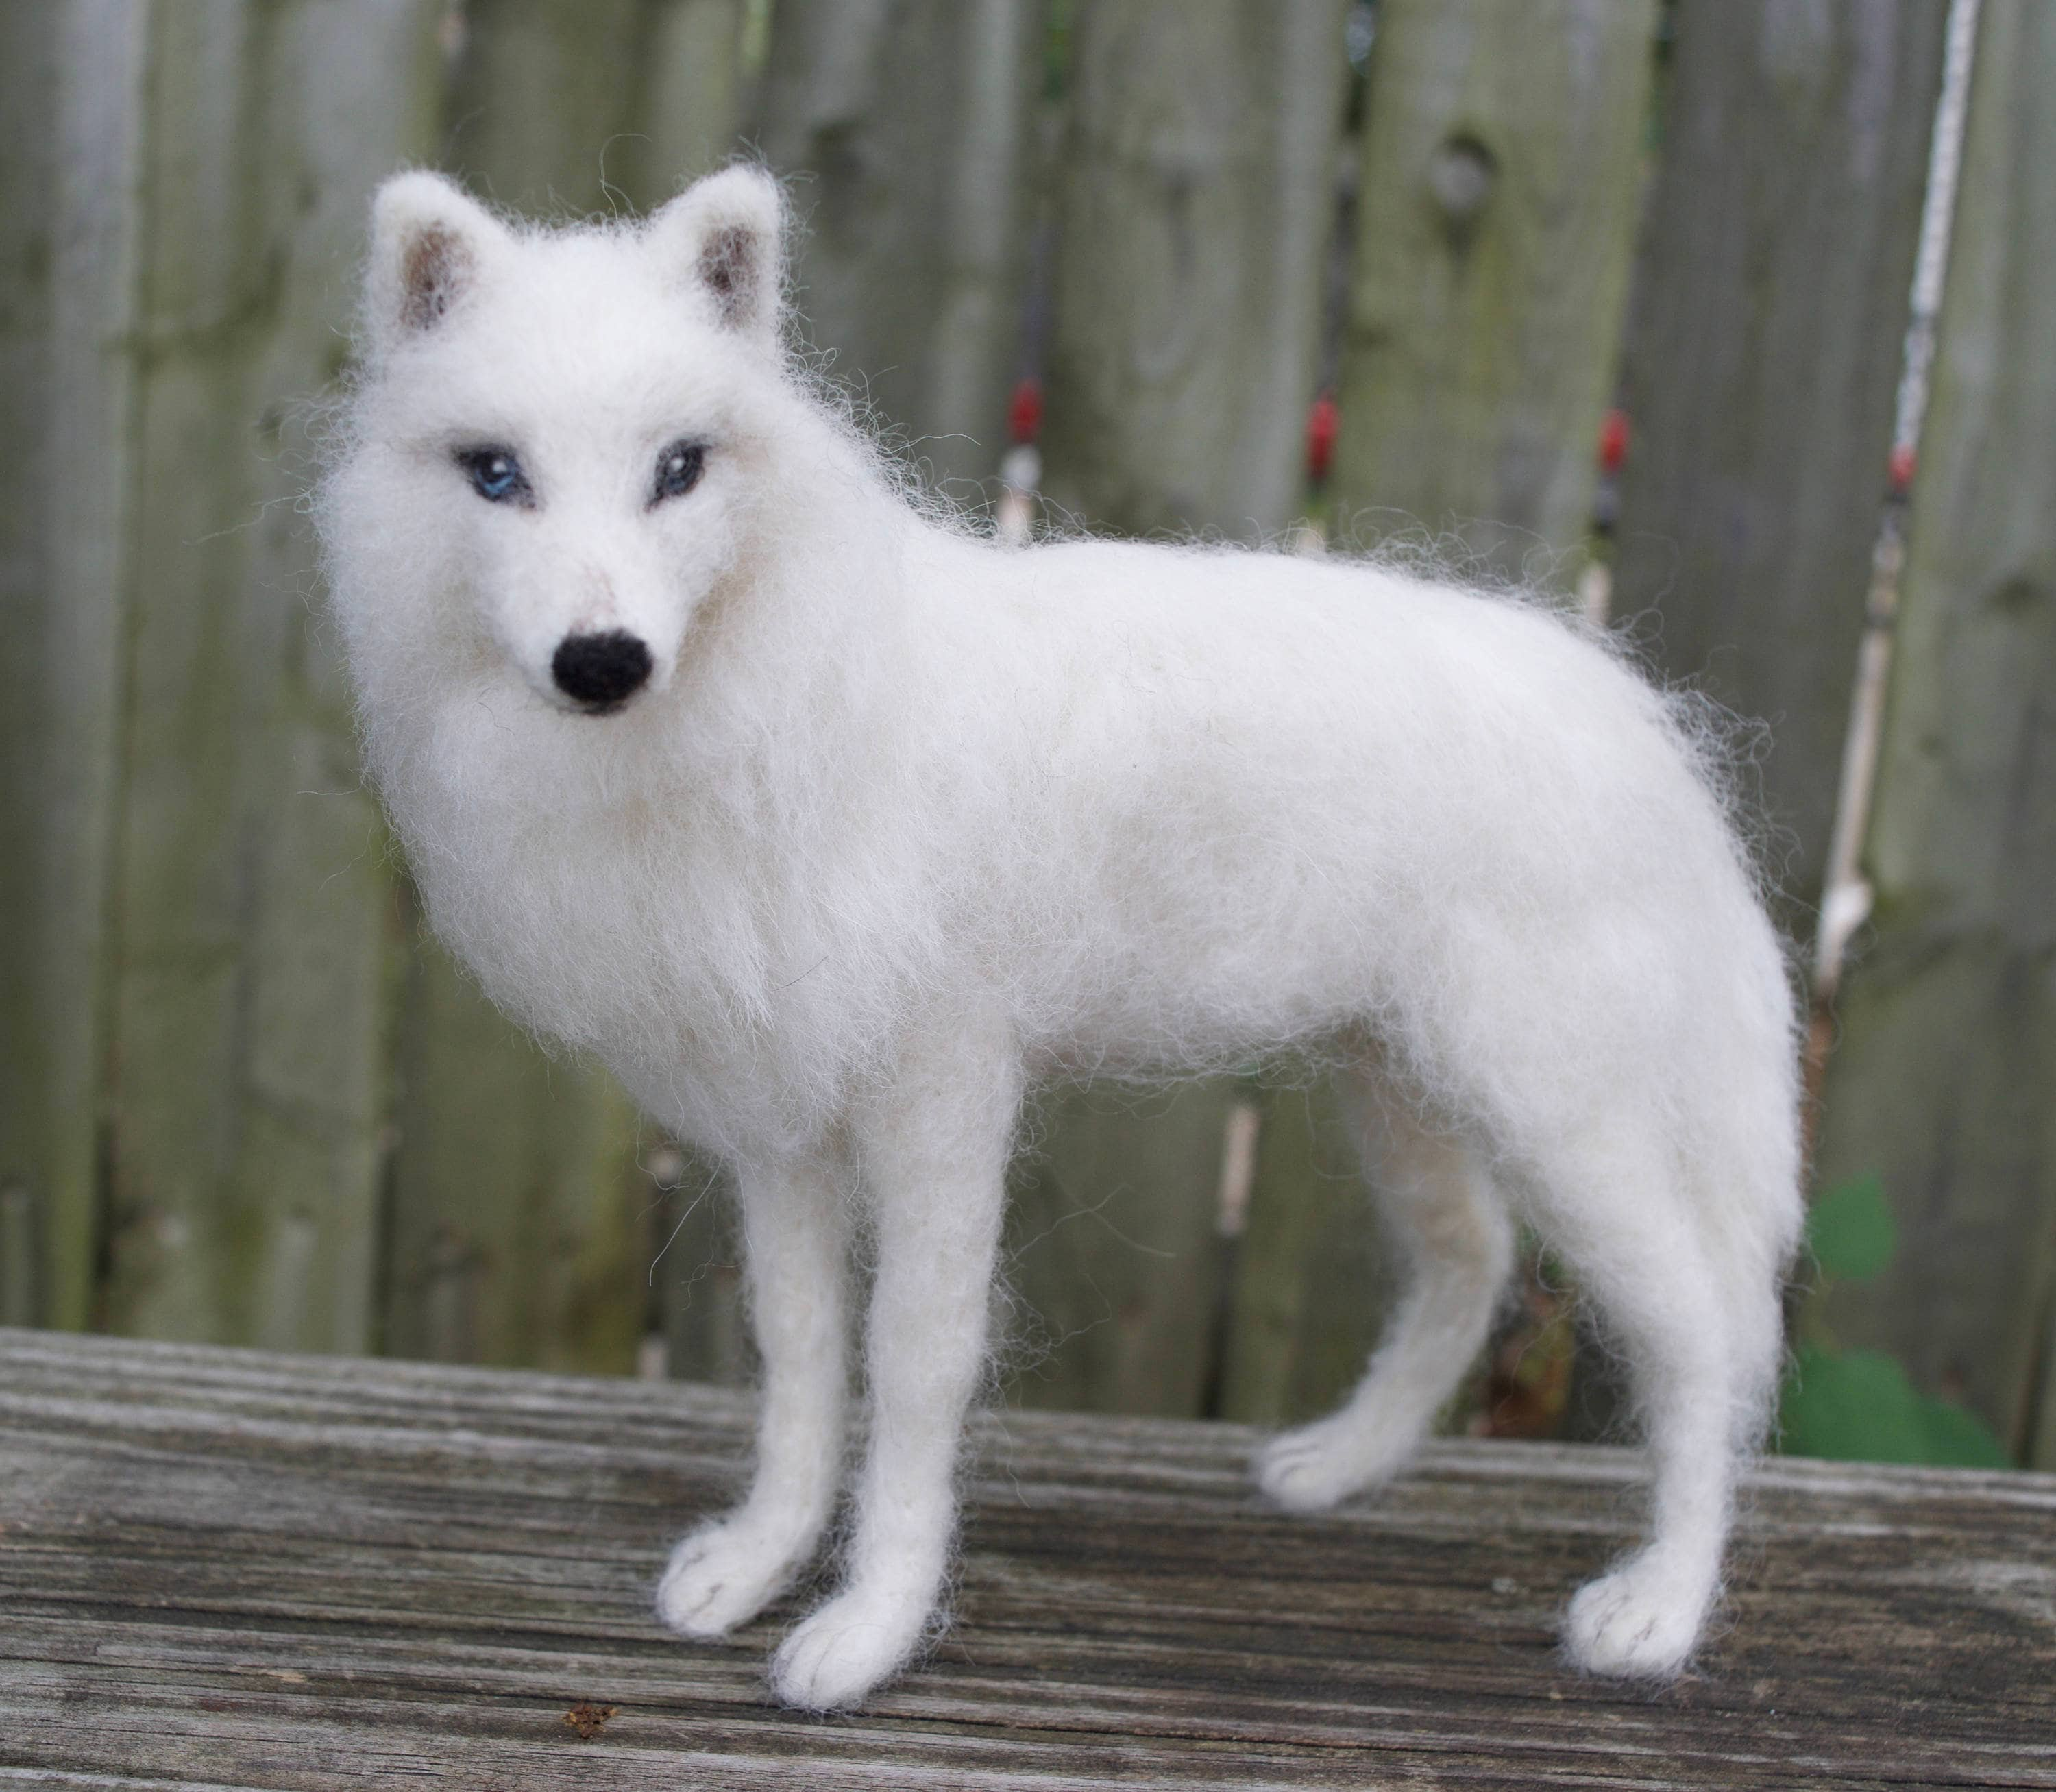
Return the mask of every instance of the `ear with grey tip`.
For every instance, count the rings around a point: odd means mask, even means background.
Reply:
[[[371,261],[367,281],[368,309],[372,335],[382,346],[432,330],[471,292],[511,239],[508,229],[492,214],[445,176],[421,170],[393,176],[382,184],[374,198]]]
[[[713,322],[764,346],[774,343],[782,299],[784,208],[781,189],[769,172],[749,164],[737,164],[694,183],[651,216],[647,233],[654,250],[686,284]]]

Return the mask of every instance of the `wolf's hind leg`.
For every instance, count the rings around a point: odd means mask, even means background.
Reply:
[[[1580,1591],[1569,1607],[1564,1633],[1567,1652],[1579,1667],[1603,1673],[1665,1678],[1687,1660],[1717,1596],[1737,1478],[1761,1428],[1781,1345],[1778,1278],[1770,1252],[1730,1249],[1701,1210],[1667,1142],[1618,1118],[1543,1156],[1534,1191],[1537,1215],[1626,1361],[1648,1446],[1652,1478],[1650,1541]]]
[[[1404,1466],[1428,1434],[1434,1418],[1485,1343],[1513,1259],[1513,1230],[1505,1208],[1473,1145],[1461,1136],[1433,1129],[1404,1094],[1368,1073],[1351,1071],[1342,1082],[1358,1146],[1406,1280],[1399,1304],[1360,1383],[1344,1405],[1327,1418],[1273,1438],[1259,1455],[1255,1474],[1263,1492],[1290,1509],[1318,1511],[1388,1478]]]
[[[845,1176],[832,1159],[745,1169],[740,1177],[740,1205],[750,1313],[764,1367],[754,1476],[747,1497],[734,1511],[689,1533],[674,1549],[658,1588],[657,1612],[668,1628],[695,1637],[718,1636],[749,1619],[785,1588],[813,1554],[831,1514],[840,1480],[848,1377],[844,1289],[848,1240]]]

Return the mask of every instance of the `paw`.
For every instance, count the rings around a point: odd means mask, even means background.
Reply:
[[[674,1550],[658,1585],[655,1606],[659,1620],[669,1630],[697,1639],[718,1638],[753,1616],[787,1588],[809,1553],[805,1548],[739,1517],[707,1525],[682,1539]]]
[[[1381,1435],[1359,1423],[1346,1423],[1340,1414],[1283,1434],[1271,1440],[1259,1454],[1254,1470],[1262,1493],[1290,1511],[1310,1513],[1329,1509],[1348,1497],[1392,1478],[1412,1455],[1416,1440],[1411,1434]]]
[[[773,1659],[770,1677],[773,1692],[785,1704],[814,1711],[840,1710],[854,1706],[909,1660],[923,1637],[928,1615],[928,1602],[853,1588],[838,1596],[812,1614],[789,1634]]]
[[[1582,1588],[1570,1603],[1564,1628],[1564,1647],[1573,1663],[1588,1672],[1618,1676],[1669,1679],[1682,1669],[1696,1644],[1713,1591],[1709,1576],[1677,1568],[1646,1553]]]

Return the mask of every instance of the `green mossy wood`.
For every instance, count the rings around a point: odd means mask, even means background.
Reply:
[[[450,1361],[621,1373],[632,1367],[652,1303],[646,1291],[656,1189],[636,1171],[637,1121],[627,1098],[591,1066],[551,1060],[533,1041],[510,1026],[437,945],[421,938],[413,956],[398,1063],[397,1136],[387,1231],[384,1351],[400,1355]]]
[[[1880,0],[1865,6],[1800,6],[1782,0],[1679,6],[1661,148],[1629,319],[1623,386],[1635,431],[1622,479],[1613,611],[1669,677],[1693,681],[1743,716],[1771,724],[1761,768],[1761,795],[1778,829],[1770,867],[1785,891],[1787,924],[1809,936],[1828,843],[1888,453],[1932,118],[1939,91],[1947,0]]]
[[[132,352],[140,102],[147,54],[141,13],[120,0],[102,4],[0,7],[0,436],[11,445],[0,498],[0,1315],[9,1323],[82,1327],[93,1316],[106,1007],[113,971],[105,914],[121,757],[124,609],[132,502],[136,358]]]
[[[757,103],[754,142],[773,169],[793,178],[788,192],[797,217],[795,301],[810,341],[938,485],[959,503],[977,503],[996,474],[1003,449],[1009,390],[1019,371],[1022,295],[1030,233],[1046,0],[781,0],[773,10],[769,52]]]
[[[1612,386],[1635,213],[1651,74],[1655,0],[1549,0],[1515,6],[1490,0],[1383,0],[1370,67],[1340,394],[1333,491],[1338,527],[1362,541],[1425,531],[1492,576],[1562,583],[1588,527],[1599,423]]]
[[[1009,1284],[1014,1296],[1006,1346],[1014,1372],[1008,1392],[1024,1405],[1123,1413],[1198,1415],[1209,1396],[1222,1265],[1216,1216],[1228,1088],[1206,1084],[1146,1093],[1109,1084],[1054,1092],[1031,1117],[1029,1153],[1014,1175],[1007,1238]]]
[[[1334,167],[1345,93],[1342,0],[1203,0],[1169,9],[1146,0],[1089,0],[1072,25],[1066,129],[1054,172],[1053,318],[1047,376],[1045,490],[1059,512],[1122,532],[1206,532],[1250,540],[1282,530],[1301,506],[1306,410],[1312,396],[1323,260],[1334,212]]]
[[[1874,922],[1842,984],[1841,1039],[1825,1088],[1817,1158],[1824,1181],[1875,1172],[1894,1206],[1902,1248],[1876,1280],[1833,1289],[1823,1308],[1837,1339],[1899,1357],[1921,1390],[1961,1398],[2024,1457],[2056,1464],[2056,1385],[2046,1375],[2056,1302],[2056,13],[2042,0],[1985,0],[1931,402],[1911,514],[1896,651],[1865,868],[1877,894]]]
[[[291,1348],[363,1351],[374,1339],[374,1244],[393,900],[377,805],[360,783],[348,694],[330,639],[314,624],[312,547],[295,502],[311,467],[310,401],[340,370],[367,193],[378,178],[433,143],[436,7],[221,3],[150,7],[141,88],[131,511],[125,582],[125,703],[113,873],[113,1032],[107,1057],[109,1268],[102,1317],[111,1327],[161,1336],[241,1339]]]
[[[1288,1088],[1266,1091],[1247,1226],[1236,1245],[1221,1369],[1220,1416],[1246,1422],[1275,1424],[1315,1418],[1337,1405],[1361,1376],[1389,1309],[1393,1277],[1337,1097],[1329,1090]]]
[[[529,216],[556,218],[648,208],[670,197],[686,178],[710,171],[736,149],[744,97],[739,63],[744,0],[471,0],[458,13],[446,113],[448,129],[440,160],[489,199]]]
[[[592,40],[553,29],[556,9],[424,0],[377,8],[235,0],[150,6],[81,4],[8,10],[0,23],[10,137],[5,399],[31,477],[9,484],[5,728],[4,1062],[0,1076],[0,1312],[14,1319],[358,1352],[381,1345],[511,1362],[627,1368],[646,1319],[649,1180],[634,1173],[635,1121],[603,1078],[543,1059],[421,939],[358,764],[347,692],[319,611],[310,542],[296,501],[314,465],[318,398],[343,366],[369,192],[394,168],[447,152],[502,197],[587,208],[603,197],[586,148],[654,113],[619,176],[646,206],[728,152],[740,110],[741,0],[643,0]],[[536,130],[543,113],[563,120],[568,140]]]

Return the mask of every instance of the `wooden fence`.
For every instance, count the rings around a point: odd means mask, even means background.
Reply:
[[[0,682],[0,1320],[312,1349],[733,1378],[745,1367],[726,1219],[706,1168],[643,1128],[605,1078],[518,1037],[430,943],[357,768],[348,706],[298,506],[345,338],[368,191],[402,163],[447,166],[508,207],[545,216],[646,205],[739,150],[784,171],[805,225],[797,290],[815,341],[951,492],[989,496],[1018,380],[1040,381],[1046,493],[1071,513],[1111,528],[1274,536],[1310,512],[1350,540],[1422,528],[1488,568],[1569,587],[1595,554],[1611,562],[1614,611],[1661,668],[1772,724],[1758,773],[1794,932],[1818,902],[1886,472],[1949,0],[1808,8],[1773,0],[55,0],[0,11],[0,422],[8,443]],[[2056,1461],[2056,11],[2034,0],[1984,0],[1925,466],[1912,489],[1897,659],[1866,861],[1877,905],[1848,977],[1818,1119],[1823,1181],[1876,1173],[1899,1225],[1892,1265],[1822,1297],[1813,1323],[1904,1360],[1922,1388],[1966,1401],[2022,1460]],[[1149,1098],[1094,1087],[1050,1099],[1014,1205],[1015,1387],[1030,1402],[1271,1419],[1315,1410],[1348,1383],[1377,1327],[1382,1273],[1322,1096],[1224,1082]],[[1539,1266],[1470,1405],[1501,1430],[1576,1430],[1603,1421],[1606,1391]],[[1633,424],[1608,540],[1592,532],[1601,415],[1618,400]],[[1317,390],[1339,413],[1332,477],[1310,493],[1302,445]]]

